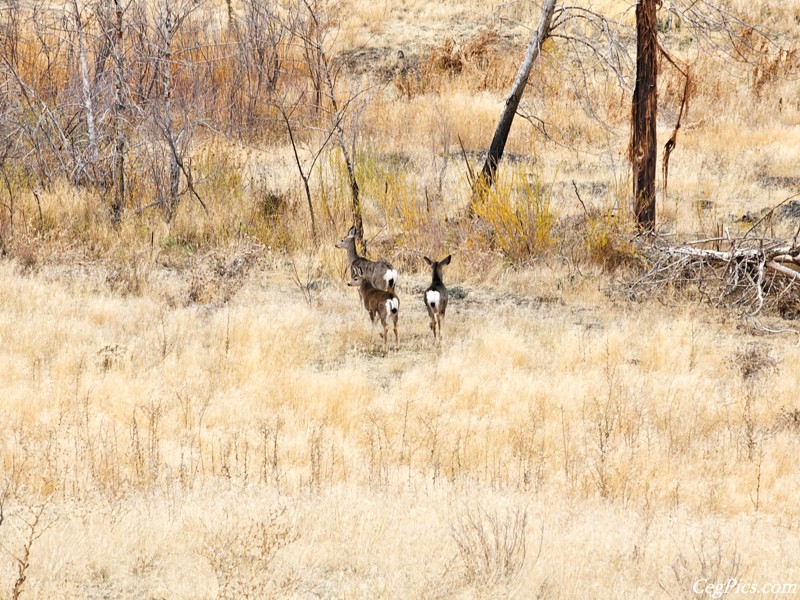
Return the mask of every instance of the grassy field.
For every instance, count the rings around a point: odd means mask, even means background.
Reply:
[[[341,85],[353,89],[394,68],[399,48],[411,63],[445,54],[465,61],[460,72],[423,73],[416,84],[389,78],[365,95],[357,155],[370,257],[390,259],[400,271],[400,348],[383,356],[381,338],[345,278],[345,253],[333,247],[350,225],[346,182],[338,154],[325,155],[311,181],[320,221],[318,244],[311,240],[299,182],[287,144],[208,138],[196,143],[193,159],[209,212],[186,199],[171,223],[153,211],[131,212],[117,228],[108,223],[105,196],[63,183],[16,195],[16,223],[0,261],[0,598],[666,598],[746,596],[714,586],[734,580],[782,596],[797,595],[800,582],[800,478],[794,458],[800,447],[800,347],[796,325],[767,310],[757,320],[671,289],[635,302],[624,291],[642,265],[628,221],[628,90],[598,86],[604,126],[586,116],[564,76],[564,47],[553,43],[534,73],[525,111],[546,118],[550,138],[523,119],[516,122],[496,195],[474,222],[462,217],[469,195],[459,138],[473,163],[486,148],[535,11],[528,4],[455,1],[346,4],[332,51],[345,65]],[[668,240],[744,231],[741,215],[775,205],[797,190],[800,104],[791,56],[728,69],[698,51],[684,28],[663,39],[695,73],[692,103],[670,164],[669,194],[659,196],[659,230]],[[454,255],[444,274],[452,293],[441,346],[434,345],[421,295],[431,279],[422,257],[440,258]],[[786,31],[781,43],[794,48],[800,3],[733,4],[745,17]],[[679,79],[662,64],[660,141],[671,133],[680,95]],[[479,58],[441,42],[444,31],[463,48],[485,48]],[[627,4],[594,2],[596,10],[623,12]],[[775,224],[791,236],[797,219]],[[519,217],[520,198],[533,210]],[[267,209],[277,197],[279,218]]]
[[[453,298],[441,349],[433,348],[420,293],[425,275],[407,275],[401,297],[401,349],[384,356],[353,291],[333,281],[317,292],[308,307],[278,264],[254,270],[223,309],[168,304],[159,293],[187,294],[191,284],[175,274],[153,272],[160,283],[151,293],[126,298],[110,293],[94,267],[23,276],[13,264],[2,265],[3,460],[6,484],[13,492],[5,505],[3,579],[9,587],[33,517],[41,511],[24,588],[35,597],[263,597],[269,595],[341,597],[615,597],[686,596],[697,578],[788,583],[797,581],[798,480],[792,457],[798,449],[798,379],[789,375],[800,357],[795,338],[753,338],[713,311],[613,303],[600,290],[603,282],[533,269],[505,275],[490,284],[459,287],[461,299]],[[453,281],[464,267],[453,265]]]

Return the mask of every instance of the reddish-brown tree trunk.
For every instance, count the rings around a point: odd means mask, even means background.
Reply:
[[[652,232],[656,223],[656,207],[655,184],[657,160],[657,134],[656,129],[657,107],[657,49],[656,0],[639,0],[636,9],[637,35],[637,60],[636,79],[632,107],[632,134],[630,148],[630,158],[632,166],[634,206],[634,211],[639,229]]]

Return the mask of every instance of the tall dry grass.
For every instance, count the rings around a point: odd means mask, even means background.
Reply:
[[[735,562],[735,577],[784,582],[796,579],[797,550],[784,534],[793,525],[797,481],[791,461],[798,443],[796,378],[783,375],[799,358],[795,341],[751,338],[702,307],[678,313],[655,305],[614,306],[589,279],[569,284],[566,274],[538,268],[490,284],[461,286],[451,302],[441,351],[434,349],[419,294],[427,275],[407,274],[401,297],[401,350],[385,358],[352,290],[323,278],[314,289],[310,307],[282,270],[239,272],[236,294],[214,301],[193,293],[203,275],[151,270],[145,294],[122,296],[111,292],[94,267],[23,275],[15,263],[2,265],[2,359],[4,509],[2,590],[10,594],[33,512],[44,506],[23,589],[32,597],[165,594],[175,598],[318,594],[392,597],[457,595],[581,597],[591,588],[597,596],[686,594],[695,579]],[[204,285],[224,287],[223,268],[210,264]],[[524,556],[514,545],[486,544],[497,536],[525,540]],[[456,256],[447,280],[458,283],[468,269]],[[236,265],[238,256],[221,257],[222,266]]]
[[[764,335],[730,312],[692,303],[679,293],[635,304],[612,293],[612,278],[641,264],[628,216],[627,91],[601,78],[590,81],[591,108],[576,95],[565,45],[553,41],[531,81],[523,118],[516,122],[494,195],[475,220],[467,219],[468,167],[479,167],[527,33],[509,20],[533,19],[528,3],[378,3],[341,9],[331,51],[340,74],[337,91],[364,100],[346,122],[362,192],[369,256],[390,259],[400,270],[400,350],[385,357],[353,289],[344,287],[345,256],[333,246],[351,224],[349,187],[340,151],[332,145],[309,174],[320,240],[314,243],[293,156],[267,105],[252,105],[230,61],[231,30],[188,26],[180,43],[194,46],[176,71],[176,94],[212,122],[250,115],[258,126],[198,129],[190,152],[197,190],[209,211],[186,195],[170,223],[157,208],[145,158],[131,149],[130,211],[116,228],[109,223],[107,194],[59,178],[39,186],[33,169],[9,161],[0,219],[0,399],[0,597],[173,597],[553,598],[688,597],[698,580],[798,583],[796,452],[800,427],[797,334]],[[738,217],[782,200],[795,186],[795,87],[790,56],[768,51],[757,65],[732,65],[732,78],[693,45],[685,29],[666,34],[664,46],[691,66],[696,87],[670,165],[669,194],[658,199],[662,230],[680,237],[747,227]],[[452,292],[441,349],[434,348],[421,298],[430,276],[421,259],[454,253],[445,277]],[[56,103],[75,90],[74,65],[58,63],[43,75],[33,36],[22,43],[26,79],[42,78]],[[660,140],[670,134],[682,89],[680,76],[662,64]],[[775,10],[739,2],[745,17],[774,25],[783,18]],[[304,158],[314,152],[315,134],[305,130],[299,149]],[[622,14],[627,4],[603,1],[596,8]],[[192,64],[205,62],[202,78],[193,80]]]

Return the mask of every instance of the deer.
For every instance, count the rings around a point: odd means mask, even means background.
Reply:
[[[345,237],[336,244],[336,248],[342,248],[346,249],[350,265],[351,275],[355,275],[355,269],[359,268],[362,274],[361,278],[366,279],[372,287],[380,290],[393,291],[398,278],[398,274],[391,264],[385,261],[371,261],[358,255],[356,248],[356,227],[352,226]]]
[[[357,265],[352,268],[352,277],[348,285],[358,287],[360,296],[373,324],[378,316],[383,327],[384,356],[387,352],[388,340],[388,319],[392,320],[395,340],[395,349],[399,348],[397,323],[399,314],[399,300],[393,291],[378,289],[371,284],[364,274],[362,266]]]
[[[424,302],[431,320],[430,327],[434,336],[434,341],[437,341],[437,331],[439,343],[441,340],[441,329],[448,301],[448,292],[442,278],[442,268],[451,263],[451,255],[449,255],[441,261],[436,262],[425,256],[424,260],[432,268],[432,280],[431,284],[425,291],[423,297]]]

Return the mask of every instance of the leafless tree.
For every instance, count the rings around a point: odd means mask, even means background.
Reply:
[[[355,131],[349,146],[344,127],[345,117],[348,110],[355,105],[355,101],[363,92],[359,90],[342,99],[338,96],[335,83],[338,73],[326,51],[329,36],[334,24],[333,17],[334,7],[319,0],[301,0],[305,11],[298,21],[301,25],[295,32],[302,41],[314,93],[314,106],[322,109],[322,113],[327,116],[327,128],[332,129],[345,164],[351,194],[353,223],[356,228],[356,237],[361,243],[364,251],[363,232],[363,222],[360,189],[356,175],[354,161]],[[328,103],[322,107],[323,98]]]
[[[271,12],[271,18],[280,20],[283,32],[280,36],[272,34],[270,40],[275,45],[271,51],[279,55],[278,42],[283,41],[285,55],[281,62],[280,79],[282,83],[278,84],[278,71],[267,69],[271,76],[268,89],[268,101],[278,113],[290,145],[308,206],[313,240],[318,238],[318,229],[311,189],[310,179],[319,159],[334,140],[342,154],[352,198],[353,219],[361,236],[363,230],[359,189],[354,161],[357,126],[351,126],[349,139],[346,131],[358,114],[363,91],[359,90],[353,93],[342,93],[337,86],[338,67],[328,53],[328,47],[333,44],[330,38],[335,28],[335,5],[321,0],[297,0],[279,16]]]
[[[186,63],[175,58],[175,45],[179,43],[179,35],[191,16],[201,7],[201,3],[188,0],[164,0],[156,8],[153,20],[149,19],[146,12],[139,10],[134,28],[137,43],[138,80],[134,97],[136,101],[133,107],[143,125],[142,134],[145,138],[139,141],[141,150],[147,149],[151,155],[149,167],[157,199],[143,208],[160,205],[168,222],[174,219],[182,194],[180,187],[182,175],[186,185],[185,191],[207,211],[207,207],[195,187],[189,151],[195,124],[189,111],[199,110],[192,106],[192,99],[183,94],[176,100],[176,67]],[[186,51],[180,46],[178,51]]]
[[[84,116],[86,122],[88,141],[88,152],[89,172],[92,173],[99,159],[98,143],[92,94],[93,95],[88,64],[85,35],[77,0],[72,0],[71,6],[72,8],[78,47]]]
[[[244,116],[245,127],[252,129],[261,113],[260,107],[268,106],[270,98],[276,91],[281,74],[282,62],[281,52],[287,30],[276,12],[274,3],[269,0],[242,0],[243,13],[241,19],[233,22],[239,53],[239,62],[244,68],[236,70],[236,76],[242,79],[231,87],[231,92],[237,95],[246,94],[245,102],[241,103],[233,99],[230,103],[231,110],[230,123],[236,123],[242,117],[234,113],[241,112]]]
[[[650,231],[654,230],[656,219],[656,164],[657,146],[656,137],[657,115],[657,53],[656,0],[640,0],[636,7],[637,37],[637,64],[632,106],[630,156],[633,173],[633,193],[635,218],[640,229]]]
[[[612,131],[594,105],[593,83],[599,74],[615,79],[621,87],[633,92],[629,154],[633,176],[634,213],[641,228],[650,231],[656,226],[655,207],[657,87],[657,61],[661,55],[687,79],[675,129],[666,147],[663,172],[666,177],[669,154],[676,146],[677,131],[688,104],[689,74],[664,49],[658,38],[657,10],[661,6],[671,27],[676,21],[692,31],[704,51],[721,59],[726,66],[739,62],[748,62],[772,42],[770,35],[747,23],[731,10],[707,1],[683,0],[668,1],[642,0],[631,4],[619,15],[605,14],[588,3],[553,6],[549,0],[544,1],[540,21],[514,83],[478,182],[484,186],[492,184],[514,112],[519,112],[552,140],[545,121],[518,106],[532,64],[531,57],[537,55],[542,41],[549,36],[561,43],[568,53],[547,58],[556,62],[583,110],[607,131]],[[627,11],[635,8],[637,28],[633,31],[624,18]],[[635,43],[637,48],[636,62],[631,59],[629,49]],[[541,38],[543,22],[548,22],[546,34]]]
[[[500,118],[480,175],[474,185],[475,191],[478,195],[493,185],[498,164],[502,156],[509,133],[533,66],[540,53],[542,45],[550,34],[553,15],[555,8],[555,0],[545,0],[538,25],[532,36],[523,60],[520,66]]]
[[[180,170],[178,145],[180,141],[174,130],[174,125],[172,99],[172,72],[173,66],[172,43],[176,32],[188,12],[175,14],[171,0],[164,0],[159,17],[158,29],[160,48],[159,52],[158,69],[161,79],[161,113],[156,116],[168,147],[169,163],[169,190],[168,195],[164,200],[164,209],[168,220],[173,219],[179,200]]]
[[[285,98],[276,102],[277,108],[283,120],[292,150],[294,161],[301,179],[308,206],[312,239],[318,242],[318,233],[310,185],[310,180],[314,167],[333,136],[333,130],[330,129],[319,137],[314,147],[305,147],[297,133],[303,126],[299,120],[295,120],[295,114],[301,112],[301,100],[295,101],[293,105]]]
[[[296,32],[302,41],[303,53],[308,70],[309,77],[313,88],[313,106],[316,113],[322,108],[323,88],[323,64],[324,48],[323,43],[330,23],[325,12],[327,5],[325,0],[301,0],[299,5],[305,8],[301,17],[297,22],[300,27]]]
[[[98,95],[102,97],[102,87],[110,88],[111,94],[104,94],[109,97],[106,112],[110,113],[110,121],[106,127],[107,133],[102,137],[103,141],[109,140],[110,156],[105,162],[102,174],[103,189],[111,187],[113,191],[110,207],[112,223],[118,224],[122,219],[126,204],[125,175],[126,149],[128,143],[126,126],[128,98],[126,72],[126,53],[124,32],[126,27],[126,13],[133,0],[98,0],[93,8],[98,22],[98,32],[95,53],[94,85],[100,88]],[[106,64],[110,57],[112,65],[112,75],[106,78]]]
[[[54,35],[54,31],[70,31],[75,28],[65,28],[63,10],[45,10],[39,5],[25,6],[15,4],[10,14],[13,22],[7,29],[16,40],[10,44],[0,44],[1,62],[4,82],[8,135],[13,141],[8,160],[20,158],[21,163],[36,171],[39,179],[45,185],[60,173],[75,183],[84,176],[83,164],[79,157],[79,144],[75,142],[76,128],[67,131],[67,126],[75,115],[63,91],[63,65],[61,57],[70,53],[69,39],[64,35]],[[26,31],[28,43],[36,50],[35,59],[18,51],[22,31]]]
[[[114,19],[110,37],[114,66],[114,138],[113,165],[114,199],[112,205],[112,221],[117,223],[121,220],[125,206],[125,150],[126,146],[125,115],[126,106],[125,97],[125,70],[124,59],[125,53],[123,33],[124,29],[123,16],[124,12],[122,0],[112,0]]]

